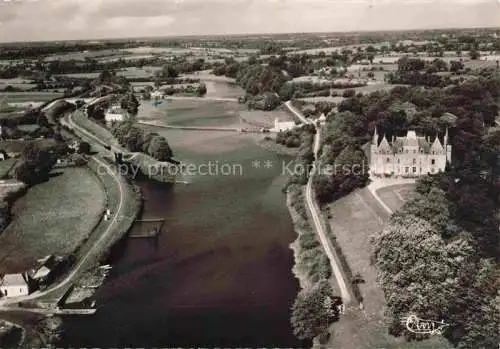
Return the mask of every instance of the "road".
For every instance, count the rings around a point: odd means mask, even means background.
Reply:
[[[306,188],[306,199],[307,205],[314,223],[315,229],[319,237],[321,243],[330,261],[331,266],[338,285],[340,289],[341,296],[344,305],[350,304],[353,298],[348,288],[342,272],[339,266],[338,258],[335,250],[325,230],[320,218],[320,212],[314,197],[313,194],[312,184],[314,175],[317,167],[313,165]],[[320,143],[321,137],[319,128],[317,131],[314,142],[314,149],[315,159],[317,159],[320,148]]]
[[[312,124],[313,122],[304,117],[304,115],[293,106],[291,101],[288,101],[284,103],[287,108],[304,124]]]

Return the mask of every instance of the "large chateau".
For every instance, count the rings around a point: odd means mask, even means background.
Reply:
[[[384,135],[379,143],[379,136],[375,128],[372,143],[370,149],[370,170],[373,175],[380,176],[413,177],[429,174],[437,173],[445,170],[446,164],[451,161],[451,155],[452,147],[448,143],[448,131],[447,129],[442,143],[437,136],[431,143],[430,137],[417,136],[415,131],[408,130],[406,137],[393,137],[390,143]]]

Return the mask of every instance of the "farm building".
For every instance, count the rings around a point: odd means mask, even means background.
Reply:
[[[23,274],[7,274],[3,276],[0,285],[0,290],[3,296],[6,297],[11,298],[28,295],[29,293],[29,288],[28,283],[25,278]]]
[[[108,123],[115,121],[121,122],[126,120],[128,117],[128,112],[119,106],[117,105],[116,105],[111,107],[106,111],[105,116],[105,121]]]

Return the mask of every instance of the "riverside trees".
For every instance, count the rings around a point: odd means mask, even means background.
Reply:
[[[326,280],[324,280],[314,285],[311,289],[303,289],[298,295],[292,307],[292,314],[291,321],[294,333],[299,339],[311,339],[326,332],[331,322],[338,318],[338,311],[336,310],[334,298],[331,287]]]
[[[142,152],[152,156],[154,158],[159,161],[165,161],[169,159],[174,155],[166,139],[156,133],[147,133],[143,130],[137,127],[133,126],[133,124],[129,122],[122,122],[114,125],[111,129],[112,133],[121,145],[126,147],[130,152]]]

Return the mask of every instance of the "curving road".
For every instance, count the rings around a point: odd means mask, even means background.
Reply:
[[[291,101],[288,101],[283,104],[303,123],[304,124],[310,124],[314,123],[312,121],[307,119],[304,115],[293,106]]]
[[[322,245],[330,261],[331,266],[338,285],[340,289],[341,296],[344,305],[348,305],[353,298],[348,288],[342,272],[339,266],[339,262],[334,248],[325,230],[320,218],[320,212],[316,202],[313,196],[312,180],[316,171],[316,160],[318,157],[318,153],[320,149],[320,140],[321,138],[320,131],[317,127],[314,143],[314,147],[315,161],[311,170],[306,188],[306,202],[314,223],[315,229]]]
[[[113,178],[117,185],[119,193],[119,200],[118,205],[115,210],[111,210],[115,213],[108,226],[98,239],[79,260],[68,275],[61,281],[58,284],[43,291],[33,293],[27,296],[19,297],[12,299],[8,299],[0,300],[0,307],[16,304],[23,301],[34,300],[44,297],[58,291],[74,282],[79,273],[87,269],[88,267],[87,262],[92,262],[91,258],[101,249],[105,241],[109,239],[115,231],[114,230],[115,226],[124,215],[122,211],[124,207],[124,193],[125,189],[123,184],[117,174],[113,170],[110,165],[100,159],[96,156],[92,156],[91,159],[97,162],[99,166],[103,166],[106,170]],[[68,124],[69,128],[73,126],[70,121]]]

